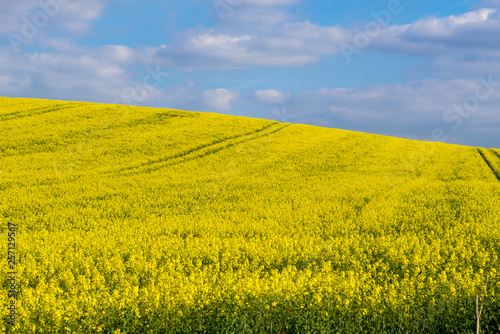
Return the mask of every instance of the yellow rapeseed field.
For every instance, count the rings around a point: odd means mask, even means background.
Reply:
[[[482,330],[492,333],[500,331],[500,150],[416,141],[340,130],[199,112],[47,100],[0,98],[0,211],[3,257],[7,259],[9,223],[16,225],[16,322],[12,326],[7,307],[12,284],[4,280],[0,297],[3,311],[0,332],[14,333],[475,333],[475,294],[482,294],[489,276],[481,320]],[[12,276],[6,259],[0,267],[2,277]]]

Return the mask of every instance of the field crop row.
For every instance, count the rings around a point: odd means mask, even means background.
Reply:
[[[486,163],[490,168],[499,181],[500,181],[500,160],[498,160],[498,157],[493,150],[487,150],[483,148],[478,148],[478,150],[481,155]]]

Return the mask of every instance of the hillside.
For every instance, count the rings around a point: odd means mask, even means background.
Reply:
[[[0,98],[0,213],[3,238],[6,246],[8,221],[16,224],[18,309],[15,333],[81,332],[130,333],[247,333],[362,332],[370,333],[471,332],[475,330],[474,294],[481,292],[489,274],[487,301],[481,319],[483,329],[493,332],[500,329],[500,281],[497,271],[500,266],[500,150],[416,141],[334,129],[199,112],[48,100]],[[5,283],[0,294],[0,302],[7,306],[9,286]],[[3,264],[0,273],[6,278],[10,268]],[[0,326],[3,333],[8,325],[6,317]]]

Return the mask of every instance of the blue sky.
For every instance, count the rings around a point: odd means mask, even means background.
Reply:
[[[0,95],[5,96],[115,103],[194,110],[272,119],[424,140],[434,140],[473,146],[500,147],[500,0],[475,1],[385,0],[348,2],[331,0],[149,0],[25,0],[0,3]]]

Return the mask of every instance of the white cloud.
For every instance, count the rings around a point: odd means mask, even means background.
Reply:
[[[15,96],[26,96],[59,99],[90,100],[104,102],[108,102],[115,89],[134,84],[133,79],[129,73],[128,67],[131,61],[129,53],[133,51],[122,47],[108,46],[97,48],[75,47],[74,51],[70,51],[70,44],[66,43],[63,47],[69,50],[63,53],[38,52],[31,54],[15,54],[9,49],[0,49],[0,66],[2,70],[2,79],[0,83],[0,95]]]
[[[75,32],[86,32],[90,27],[91,23],[100,17],[105,4],[103,0],[78,0],[61,6],[61,11],[60,18],[63,25],[69,30]]]
[[[214,35],[204,34],[206,35],[197,36],[190,39],[189,44],[195,49],[206,49],[229,48],[234,47],[237,43],[251,40],[256,37],[248,36],[242,36],[234,37],[227,35]]]
[[[492,55],[500,50],[500,14],[497,9],[482,8],[462,15],[454,15],[442,18],[431,17],[421,19],[407,25],[395,25],[385,28],[378,37],[374,38],[369,48],[389,52],[398,52],[412,54],[441,55],[445,53],[458,52],[472,54]]]
[[[274,89],[269,89],[271,90],[259,90],[255,92],[255,95],[257,99],[265,103],[276,104],[282,104],[286,102],[289,98],[290,97],[290,93],[284,92]]]
[[[186,68],[197,68],[224,69],[243,68],[255,66],[298,66],[317,62],[321,55],[333,54],[339,51],[339,43],[346,41],[346,34],[341,27],[331,27],[323,28],[307,22],[288,24],[271,29],[266,33],[260,35],[246,34],[237,35],[226,33],[221,34],[215,29],[203,31],[190,31],[182,35],[177,43],[154,48],[149,51],[155,56],[155,61],[163,61]]]
[[[4,1],[0,2],[0,33],[15,33],[23,37],[23,28],[30,30],[26,26],[32,25],[38,30],[44,30],[51,24],[56,24],[61,25],[70,31],[81,33],[89,29],[91,23],[99,17],[106,3],[106,0],[88,0],[84,1],[80,0],[25,0],[23,1]]]
[[[219,111],[223,111],[231,109],[231,104],[237,100],[240,96],[240,93],[233,91],[221,88],[221,89],[208,90],[204,90],[202,94],[203,96],[203,102],[211,109]]]
[[[323,27],[308,21],[294,23],[292,17],[275,15],[284,13],[274,8],[266,12],[272,13],[274,18],[267,22],[260,18],[266,15],[252,15],[247,11],[235,11],[230,18],[214,28],[191,30],[180,35],[176,42],[156,48],[150,48],[148,52],[154,60],[189,69],[224,69],[247,68],[257,66],[299,66],[318,62],[322,56],[342,55],[342,47],[349,45],[355,46],[359,31],[338,26]],[[377,51],[423,55],[439,55],[452,52],[470,54],[481,54],[496,58],[500,50],[500,11],[488,7],[458,15],[423,18],[406,25],[392,25],[380,28],[379,32],[370,38],[366,46],[359,48],[361,52]],[[265,11],[259,6],[248,9],[252,11]]]
[[[0,91],[4,92],[5,95],[15,94],[29,87],[31,83],[31,77],[26,73],[22,75],[0,75]]]

